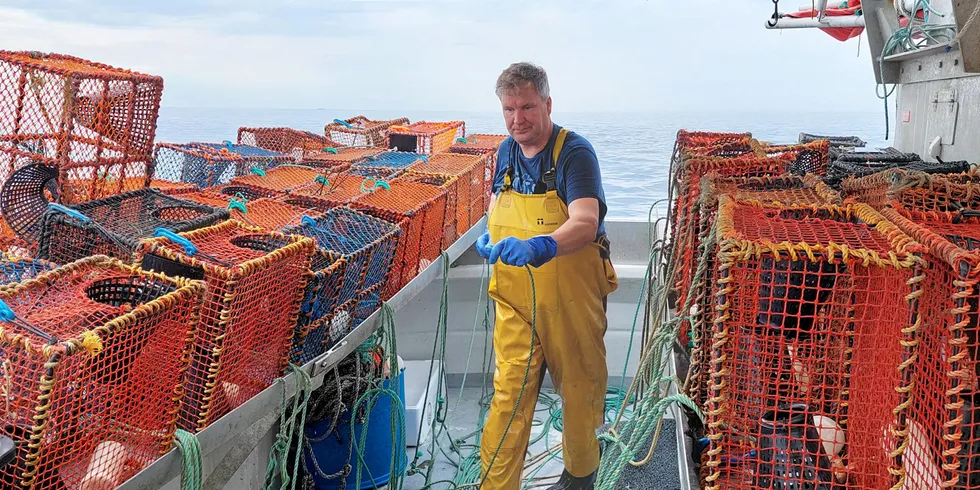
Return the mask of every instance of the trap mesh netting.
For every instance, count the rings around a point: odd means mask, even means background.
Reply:
[[[204,280],[207,289],[201,315],[201,323],[195,340],[184,401],[180,415],[180,428],[196,433],[266,388],[283,373],[288,361],[289,344],[298,316],[314,246],[312,240],[300,236],[269,232],[232,220],[212,226],[178,234],[168,233],[163,237],[142,241],[137,259],[143,269],[160,271],[170,275]]]
[[[703,177],[699,208],[700,218],[693,258],[696,262],[694,268],[699,269],[702,255],[706,272],[700,276],[692,272],[689,313],[691,320],[682,323],[679,335],[680,342],[685,346],[693,341],[691,365],[691,386],[688,391],[690,397],[701,406],[707,400],[708,352],[703,347],[711,337],[711,322],[713,309],[711,291],[713,280],[711,274],[717,262],[715,243],[710,241],[710,232],[714,228],[719,200],[724,196],[740,203],[775,209],[793,207],[817,207],[841,202],[840,196],[828,187],[818,178],[812,175],[802,177],[791,175],[772,177],[720,177],[716,171]],[[704,256],[701,248],[707,246],[708,254]]]
[[[362,167],[378,168],[379,167],[404,170],[416,162],[427,160],[427,156],[419,153],[396,151],[387,151],[366,156],[354,162],[351,169],[355,169]]]
[[[345,147],[341,148],[327,148],[320,152],[312,152],[307,154],[303,161],[304,165],[315,167],[334,167],[343,170],[351,166],[353,162],[361,160],[369,156],[379,153],[384,150],[377,148],[356,148]]]
[[[226,148],[215,148],[189,144],[181,145],[161,143],[156,146],[154,153],[154,168],[153,177],[159,181],[165,182],[189,184],[201,188],[215,186],[227,183],[233,178],[241,173],[246,165],[244,158]]]
[[[396,125],[389,128],[388,143],[388,148],[396,151],[420,153],[426,155],[431,155],[447,151],[457,139],[465,136],[465,123],[461,121],[431,122],[426,121],[421,121],[407,125]]]
[[[924,277],[920,246],[866,205],[770,209],[723,198],[719,201],[716,264],[712,272],[714,311],[709,349],[710,378],[706,408],[709,447],[703,455],[702,475],[703,488],[836,488],[891,489],[900,475],[900,435],[905,428],[902,414],[904,394],[913,382],[908,360],[917,354],[910,326],[915,324],[914,297]]]
[[[864,177],[844,180],[841,193],[851,200],[866,203],[878,209],[890,204],[916,210],[931,211],[953,211],[966,208],[973,209],[980,208],[980,176],[975,169],[967,172],[941,175],[903,169],[890,169]]]
[[[51,207],[43,216],[37,256],[59,264],[70,262],[89,255],[100,254],[130,262],[140,241],[153,236],[157,228],[166,228],[172,231],[187,231],[211,225],[229,218],[228,210],[170,196],[155,189],[144,189],[77,205],[72,208]]]
[[[256,172],[251,175],[236,177],[229,184],[249,186],[264,189],[282,194],[293,192],[301,188],[312,185],[329,185],[329,181],[338,177],[342,174],[335,169],[327,168],[318,168],[296,165],[283,165],[264,172]]]
[[[468,135],[464,138],[458,138],[448,150],[452,153],[473,154],[477,155],[490,154],[495,158],[498,149],[501,143],[509,137],[507,135],[474,133]]]
[[[324,352],[334,342],[350,332],[342,330],[329,330],[332,315],[337,306],[356,298],[365,290],[383,287],[389,280],[400,232],[397,226],[387,221],[347,207],[335,207],[316,217],[305,217],[299,226],[288,228],[283,232],[313,238],[317,248],[310,270],[311,276],[305,290],[297,332],[294,338],[293,359],[299,362],[305,362]]]
[[[462,234],[481,220],[488,206],[491,193],[493,167],[489,154],[477,155],[443,153],[431,156],[427,161],[417,163],[408,168],[412,171],[421,173],[453,176],[457,178],[458,182],[456,186],[458,207],[457,224],[457,233]]]
[[[0,299],[9,309],[9,320],[0,322],[0,342],[4,422],[2,432],[16,443],[15,458],[0,469],[0,480],[5,488],[58,488],[69,489],[114,488],[171,449],[189,353],[198,322],[204,287],[203,283],[149,273],[104,256],[90,256],[16,285],[0,288]]]
[[[325,148],[338,146],[333,142],[321,135],[306,131],[283,127],[275,127],[257,128],[241,127],[238,131],[237,144],[256,147],[272,151],[280,154],[292,156],[296,162],[301,162],[309,154],[320,152]]]
[[[409,124],[409,118],[398,118],[390,120],[371,120],[363,116],[357,116],[346,120],[336,119],[325,126],[325,133],[326,137],[342,146],[351,147],[388,148],[388,132],[392,126]]]
[[[57,264],[41,259],[32,259],[9,255],[4,255],[0,257],[0,286],[5,285],[11,285],[11,283],[18,283],[35,277],[41,273],[57,268]]]
[[[452,175],[432,174],[409,171],[398,178],[403,181],[430,185],[445,189],[446,193],[446,207],[443,232],[442,249],[445,250],[469,229],[470,207],[465,191],[469,184],[460,178]]]
[[[714,172],[720,177],[753,177],[776,176],[788,173],[794,160],[791,155],[772,158],[751,155],[733,158],[694,156],[685,156],[677,165],[674,180],[674,197],[670,217],[670,226],[673,233],[671,249],[671,258],[675,272],[675,283],[670,285],[678,296],[676,305],[685,305],[687,296],[690,291],[695,266],[694,262],[699,243],[698,238],[704,225],[701,221],[699,206],[701,179],[709,173]]]
[[[907,419],[908,427],[903,440],[906,483],[914,488],[980,488],[980,420],[976,404],[980,402],[978,380],[980,372],[978,332],[978,284],[980,277],[980,212],[947,212],[884,208],[882,214],[929,249],[926,258],[929,263],[919,299],[919,323],[914,333],[918,343],[918,355],[911,362],[910,370],[918,388],[907,393],[907,408],[902,413]]]
[[[65,55],[30,52],[0,51],[0,167],[8,174],[28,164],[37,163],[57,169],[62,203],[71,204],[147,186],[148,171],[163,85],[162,78],[121,69]]]
[[[443,235],[446,209],[446,190],[435,186],[396,179],[387,187],[377,186],[370,192],[357,197],[349,205],[356,209],[365,206],[388,211],[402,215],[409,220],[407,231],[400,246],[406,247],[402,255],[401,280],[392,279],[400,289],[440,255]]]

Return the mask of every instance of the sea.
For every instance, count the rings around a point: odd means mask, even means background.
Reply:
[[[762,113],[566,113],[555,111],[552,116],[553,121],[587,138],[597,151],[608,211],[607,219],[648,219],[652,205],[667,198],[669,162],[678,129],[735,132],[751,132],[757,139],[775,144],[797,142],[801,132],[824,135],[857,136],[867,142],[867,149],[888,147],[884,113],[784,112]],[[408,118],[413,122],[423,120],[432,121],[463,120],[467,133],[506,133],[502,114],[492,112],[480,113],[428,111],[374,111],[311,109],[228,109],[163,107],[159,113],[156,141],[172,143],[236,141],[238,127],[290,127],[322,134],[326,124],[335,118],[344,119],[357,115],[375,119]]]

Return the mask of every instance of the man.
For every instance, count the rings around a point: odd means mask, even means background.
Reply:
[[[563,402],[563,455],[565,470],[552,489],[593,489],[600,456],[595,430],[602,424],[607,377],[604,340],[606,297],[619,286],[611,261],[603,223],[606,210],[597,157],[589,141],[551,122],[552,103],[546,71],[529,63],[515,63],[501,73],[495,86],[510,137],[500,144],[486,231],[477,241],[476,250],[494,266],[488,292],[496,303],[494,346],[496,358],[495,391],[481,441],[484,489],[518,490],[537,400],[546,367]]]

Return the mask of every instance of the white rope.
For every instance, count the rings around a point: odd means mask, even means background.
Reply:
[[[980,13],[980,0],[975,7],[970,16],[964,24],[962,29],[958,33],[950,45],[954,44],[959,43],[962,38],[968,31],[977,18]]]

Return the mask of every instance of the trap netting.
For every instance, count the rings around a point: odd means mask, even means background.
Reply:
[[[416,162],[428,160],[427,156],[419,153],[398,151],[386,151],[366,156],[354,162],[351,169],[355,169],[363,167],[376,168],[382,167],[393,169],[404,170]]]
[[[935,163],[916,161],[905,163],[884,162],[880,164],[876,162],[868,164],[860,163],[858,164],[838,161],[832,165],[832,171],[826,180],[827,184],[843,189],[845,184],[850,180],[854,180],[864,177],[871,176],[887,170],[903,170],[910,173],[941,174],[954,174],[968,172],[972,168],[967,161],[958,161]]]
[[[57,267],[54,263],[41,259],[33,259],[10,255],[6,255],[0,256],[0,286],[11,286],[16,283],[31,279],[44,272],[49,271]]]
[[[201,313],[201,321],[195,341],[180,418],[180,428],[192,432],[199,431],[266,388],[283,373],[289,358],[290,341],[297,319],[313,251],[313,241],[307,238],[266,231],[232,220],[212,226],[178,234],[163,232],[161,237],[143,241],[136,257],[143,269],[160,271],[168,275],[205,280],[207,291]]]
[[[835,188],[839,188],[844,179],[850,177],[863,177],[886,169],[908,166],[912,164],[925,164],[917,153],[903,153],[891,148],[887,148],[880,151],[857,151],[841,153],[829,166],[825,182]]]
[[[370,177],[355,175],[344,172],[325,179],[320,179],[315,182],[293,190],[290,195],[314,197],[340,203],[346,203],[368,192],[378,184],[377,180]]]
[[[388,148],[399,152],[415,152],[427,155],[431,155],[447,151],[457,139],[465,136],[465,123],[461,121],[431,122],[426,121],[421,121],[408,125],[394,125],[389,128],[389,139]]]
[[[279,194],[288,194],[302,187],[323,183],[340,174],[337,170],[326,168],[318,168],[296,165],[282,165],[267,171],[256,171],[251,175],[236,177],[229,184],[234,185],[246,185],[272,191]]]
[[[752,134],[748,132],[742,133],[733,133],[678,130],[671,158],[671,174],[675,174],[675,168],[685,156],[700,155],[710,156],[713,149],[727,147],[740,150],[734,156],[754,151],[751,145]]]
[[[237,144],[242,145],[253,146],[281,154],[292,156],[295,162],[302,162],[308,154],[320,152],[327,147],[333,147],[338,145],[321,135],[306,131],[283,127],[270,127],[258,128],[240,127],[238,131]]]
[[[794,162],[791,168],[792,173],[803,175],[810,174],[823,175],[827,173],[829,162],[829,143],[825,140],[817,140],[810,143],[790,145],[762,145],[758,147],[758,152],[769,157],[773,157],[785,155],[792,157]]]
[[[241,168],[246,166],[245,159],[240,155],[225,148],[215,148],[201,145],[158,143],[154,152],[154,163],[153,178],[159,181],[188,184],[201,188],[216,186],[227,183],[233,178],[241,173]]]
[[[394,125],[409,125],[409,118],[398,118],[390,120],[372,120],[362,116],[357,116],[344,120],[336,119],[324,127],[326,137],[342,146],[351,147],[388,148],[388,131]]]
[[[901,469],[898,464],[903,394],[913,386],[908,360],[916,356],[914,302],[923,277],[921,247],[866,205],[770,209],[721,198],[717,221],[717,254],[712,291],[714,312],[710,351],[710,381],[706,408],[709,448],[703,455],[702,476],[705,489],[813,488],[889,489],[897,482]]]
[[[0,51],[0,165],[8,174],[30,163],[39,163],[58,170],[62,203],[71,204],[146,186],[148,178],[146,167],[150,161],[164,79],[65,55],[30,52]]]
[[[716,265],[716,243],[710,240],[710,233],[715,224],[719,200],[724,196],[739,203],[774,209],[802,207],[816,207],[841,203],[840,196],[815,176],[786,175],[771,177],[720,177],[715,171],[703,177],[699,209],[700,216],[698,234],[693,257],[697,260],[705,256],[704,272],[700,277],[695,273],[692,278],[690,303],[682,303],[679,308],[687,307],[686,313],[691,319],[681,324],[679,339],[682,345],[692,345],[691,353],[690,382],[687,391],[692,400],[702,407],[708,397],[709,350],[711,336],[713,312],[711,289],[714,283],[712,273]],[[703,247],[707,247],[708,254],[703,256]],[[699,262],[694,269],[702,267]]]
[[[855,136],[838,136],[818,135],[802,132],[798,136],[798,142],[803,144],[826,139],[831,147],[846,147],[850,148],[865,147],[867,143],[859,137]]]
[[[698,238],[702,229],[701,214],[698,208],[701,188],[701,179],[709,173],[716,172],[719,177],[751,177],[774,176],[787,174],[794,160],[789,156],[782,156],[774,158],[760,157],[753,154],[734,158],[694,156],[685,156],[677,166],[673,179],[674,184],[670,226],[672,231],[671,260],[674,271],[674,284],[669,285],[678,297],[676,304],[684,306],[687,294],[691,291],[691,282],[696,265],[694,259],[698,245]]]
[[[889,205],[924,211],[955,211],[961,209],[980,209],[980,174],[975,170],[952,174],[932,174],[902,169],[890,169],[868,176],[855,179],[845,179],[842,185],[842,194],[847,195],[849,199],[859,202],[866,202],[874,207],[879,208]]]
[[[292,358],[297,362],[304,362],[314,358],[329,348],[335,336],[328,335],[329,318],[337,306],[355,298],[362,292],[376,286],[383,287],[389,280],[400,232],[399,228],[394,224],[348,207],[335,207],[316,217],[304,217],[301,225],[285,229],[285,233],[312,238],[316,243],[316,250],[310,270],[311,275],[305,289],[297,331],[294,337]]]
[[[373,167],[362,165],[357,165],[347,170],[345,173],[349,175],[358,176],[368,178],[376,182],[381,181],[387,182],[396,178],[403,174],[405,169],[386,167]]]
[[[384,150],[376,148],[356,148],[344,147],[340,148],[328,147],[321,151],[308,153],[304,159],[303,164],[314,167],[331,167],[344,170],[350,167],[353,162],[361,160]]]
[[[483,217],[489,203],[490,192],[492,184],[492,170],[489,154],[477,155],[443,153],[431,156],[426,162],[419,162],[409,167],[411,171],[422,173],[454,176],[458,179],[457,189],[458,199],[457,232],[461,235],[467,231]]]
[[[399,214],[410,220],[407,235],[404,239],[406,248],[404,253],[400,281],[395,278],[390,279],[397,282],[400,289],[440,255],[443,235],[446,209],[446,189],[419,183],[404,181],[396,179],[387,186],[377,186],[370,192],[354,199],[349,205],[356,209],[365,205]]]
[[[1,432],[16,444],[14,459],[0,469],[0,481],[4,488],[42,488],[65,489],[114,488],[171,449],[190,348],[199,319],[204,283],[150,273],[104,256],[92,256],[63,266],[16,285],[1,288],[0,349],[4,422]]]
[[[37,257],[60,264],[64,264],[94,254],[107,255],[127,262],[131,261],[140,241],[153,236],[157,228],[164,228],[179,232],[197,229],[228,219],[229,213],[227,209],[218,208],[164,194],[157,189],[144,189],[85,203],[69,208],[53,205],[43,214]]]
[[[478,155],[490,154],[494,159],[502,142],[508,138],[508,135],[472,133],[463,138],[458,138],[449,149],[449,152],[465,154]]]
[[[470,184],[462,179],[452,175],[432,174],[409,171],[398,178],[403,181],[430,185],[445,189],[446,193],[446,208],[444,222],[443,238],[441,248],[445,250],[469,229],[470,211],[470,205],[467,201],[466,189]]]
[[[884,208],[883,215],[928,248],[929,267],[918,298],[921,322],[914,333],[918,344],[918,355],[911,363],[910,369],[916,382],[915,389],[906,393],[907,408],[902,412],[909,426],[904,433],[903,459],[907,488],[980,488],[980,414],[976,405],[980,401],[978,379],[980,371],[980,344],[978,340],[978,284],[980,277],[980,212],[925,212],[917,210]]]

